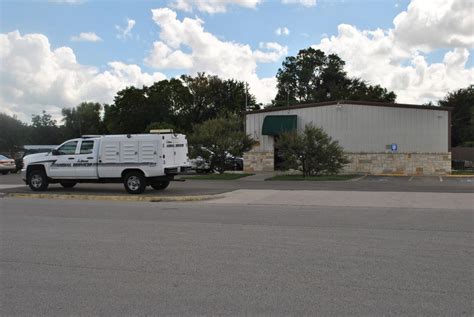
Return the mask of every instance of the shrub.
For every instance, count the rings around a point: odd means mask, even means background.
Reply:
[[[277,142],[278,148],[284,159],[284,165],[287,169],[291,168],[301,170],[304,176],[312,176],[324,174],[330,175],[334,175],[339,173],[345,164],[349,162],[344,154],[342,146],[339,145],[338,141],[334,141],[322,128],[318,128],[311,125],[307,125],[301,134],[295,131],[282,134]]]

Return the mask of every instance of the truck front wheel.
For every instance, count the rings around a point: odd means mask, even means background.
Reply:
[[[162,190],[168,187],[168,186],[170,182],[168,181],[159,181],[161,182],[156,182],[151,184],[151,187],[156,190]]]
[[[127,192],[131,194],[139,194],[143,193],[146,187],[146,180],[142,173],[138,172],[130,172],[125,175],[124,180],[124,185]]]
[[[34,170],[29,173],[28,178],[28,183],[31,190],[36,191],[42,191],[46,190],[49,184],[48,179],[44,171],[40,170]]]

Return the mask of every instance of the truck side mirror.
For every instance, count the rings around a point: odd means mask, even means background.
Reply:
[[[51,151],[52,155],[56,156],[61,154],[60,153],[58,150],[54,149]]]

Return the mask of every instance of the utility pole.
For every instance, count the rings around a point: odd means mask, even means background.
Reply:
[[[249,83],[245,82],[245,111],[248,111],[248,84]]]
[[[289,85],[287,85],[287,106],[289,109]]]

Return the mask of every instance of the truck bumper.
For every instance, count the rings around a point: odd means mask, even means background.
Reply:
[[[21,177],[23,181],[27,184],[26,169],[21,169]]]
[[[176,175],[185,173],[191,170],[191,166],[178,166],[174,167],[168,167],[164,170],[166,175]]]

